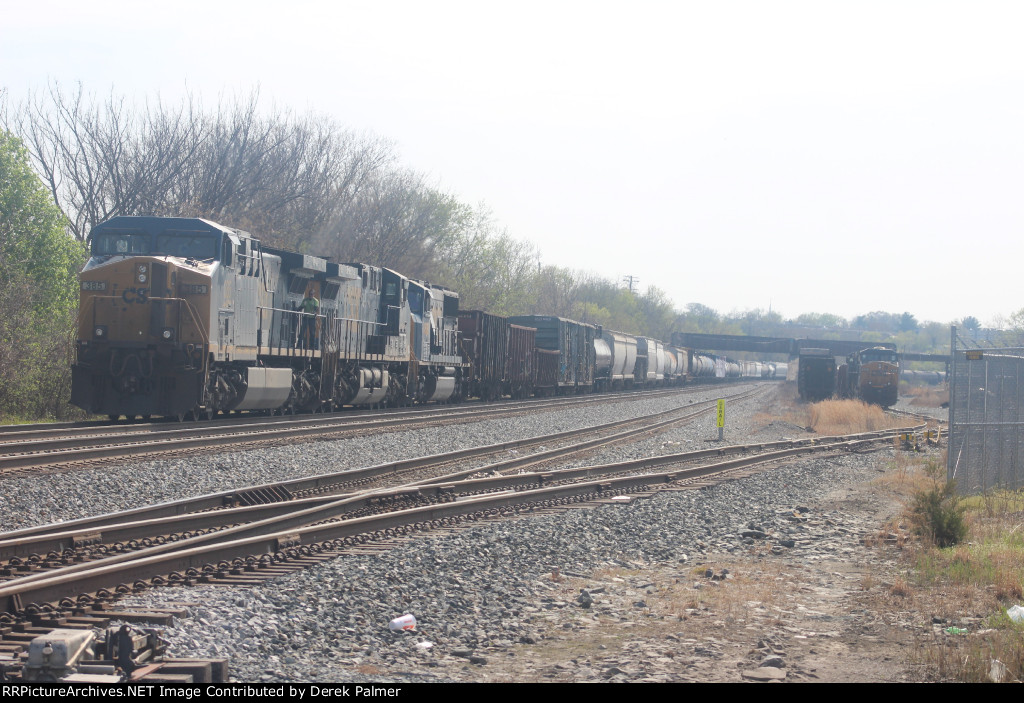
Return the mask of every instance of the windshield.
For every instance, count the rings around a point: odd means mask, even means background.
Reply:
[[[218,244],[218,237],[205,234],[189,232],[167,232],[157,236],[154,248],[150,234],[142,233],[105,232],[93,237],[92,250],[93,255],[163,255],[201,260],[211,260],[217,258]]]
[[[148,234],[110,233],[104,233],[94,237],[92,252],[97,255],[121,255],[148,254],[150,250],[150,238]]]
[[[199,235],[188,233],[167,233],[158,235],[156,249],[152,252],[171,256],[201,260],[214,259],[217,255],[217,238],[205,235]]]
[[[873,350],[869,351],[861,352],[861,360],[863,363],[879,361],[892,363],[896,363],[896,353],[892,351],[882,350]]]

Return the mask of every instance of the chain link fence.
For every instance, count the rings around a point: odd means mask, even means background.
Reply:
[[[956,481],[959,492],[967,494],[979,493],[993,488],[1024,489],[1024,345],[1018,335],[980,341],[961,335],[954,326],[951,331],[951,361],[947,479]]]

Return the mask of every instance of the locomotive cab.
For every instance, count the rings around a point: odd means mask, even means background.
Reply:
[[[263,258],[258,241],[247,235],[198,218],[118,217],[94,227],[89,237],[91,256],[80,276],[80,302],[75,362],[72,369],[72,402],[89,412],[108,415],[175,416],[214,410],[214,395],[222,407],[241,404],[246,388],[255,384],[246,377],[246,365],[254,362],[260,329],[256,310],[271,307],[269,288],[275,273],[265,269],[276,257]],[[225,385],[212,369],[243,364],[230,372],[239,377],[239,383]],[[270,383],[291,388],[280,377]],[[264,378],[254,385],[267,386]]]
[[[204,381],[210,345],[211,313],[225,256],[234,259],[235,247],[222,228],[199,219],[118,217],[94,228],[90,236],[90,258],[80,276],[80,302],[75,363],[72,370],[72,402],[90,412],[111,415],[179,415],[193,410]]]

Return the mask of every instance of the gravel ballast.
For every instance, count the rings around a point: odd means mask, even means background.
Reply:
[[[410,458],[593,426],[628,417],[637,417],[731,393],[750,387],[729,385],[718,389],[701,389],[672,397],[620,400],[611,394],[608,404],[548,412],[538,412],[501,419],[419,429],[368,434],[340,440],[251,449],[232,453],[206,454],[70,471],[56,474],[4,479],[0,500],[0,530],[5,531],[102,514],[199,495]]]
[[[844,550],[837,540],[863,527],[842,514],[815,514],[814,504],[844,484],[873,478],[891,458],[885,453],[809,458],[748,477],[697,490],[664,493],[630,503],[531,516],[509,521],[480,523],[448,533],[418,536],[379,555],[348,556],[256,587],[160,589],[126,599],[123,603],[143,607],[188,602],[192,617],[180,619],[166,633],[173,656],[229,658],[234,681],[432,681],[464,678],[463,667],[493,666],[496,660],[544,640],[553,625],[571,630],[584,609],[589,617],[620,618],[616,613],[589,611],[588,595],[567,599],[557,574],[588,579],[599,570],[612,568],[643,569],[656,564],[688,569],[707,555],[741,552],[760,545],[812,560]],[[445,448],[483,444],[606,422],[622,413],[645,414],[680,404],[679,400],[645,399],[595,409],[564,411],[449,427],[250,451],[234,456],[215,455],[140,464],[129,471],[109,469],[78,472],[42,479],[19,479],[19,490],[5,492],[5,529],[181,497],[182,486],[192,485],[200,493],[440,451]],[[594,463],[702,448],[716,435],[713,412],[699,421],[627,446],[605,448],[588,461]],[[738,443],[808,436],[803,429],[779,420],[754,422],[777,389],[770,387],[762,397],[729,405],[725,440]],[[415,632],[390,632],[388,622],[408,612],[419,621]],[[711,389],[683,397],[682,404],[723,394],[724,390]]]

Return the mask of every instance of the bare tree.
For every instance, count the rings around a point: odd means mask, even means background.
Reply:
[[[136,111],[126,106],[124,99],[113,95],[101,104],[86,96],[81,86],[71,95],[55,84],[44,94],[33,96],[12,115],[6,117],[5,123],[25,140],[38,170],[68,221],[70,229],[77,238],[84,239],[92,225],[118,214],[133,214],[154,208],[194,155],[201,136],[192,101],[173,111],[167,111],[161,103]]]
[[[411,171],[390,168],[377,170],[347,199],[338,201],[331,224],[322,237],[331,253],[348,261],[366,261],[393,268],[413,277],[427,277],[436,269],[433,265],[435,251],[438,245],[454,235],[461,215],[460,205],[454,197],[428,186],[421,175]]]
[[[115,215],[164,215],[201,216],[249,229],[281,245],[301,247],[328,227],[342,203],[355,197],[365,181],[393,161],[391,145],[382,140],[350,133],[325,118],[310,116],[300,118],[277,110],[261,111],[258,90],[244,99],[222,100],[212,114],[190,97],[177,107],[169,107],[158,99],[137,109],[114,95],[101,103],[86,95],[81,85],[71,95],[54,83],[45,94],[32,96],[13,113],[0,115],[2,121],[24,137],[38,169],[66,217],[75,236],[83,240],[92,226]]]

